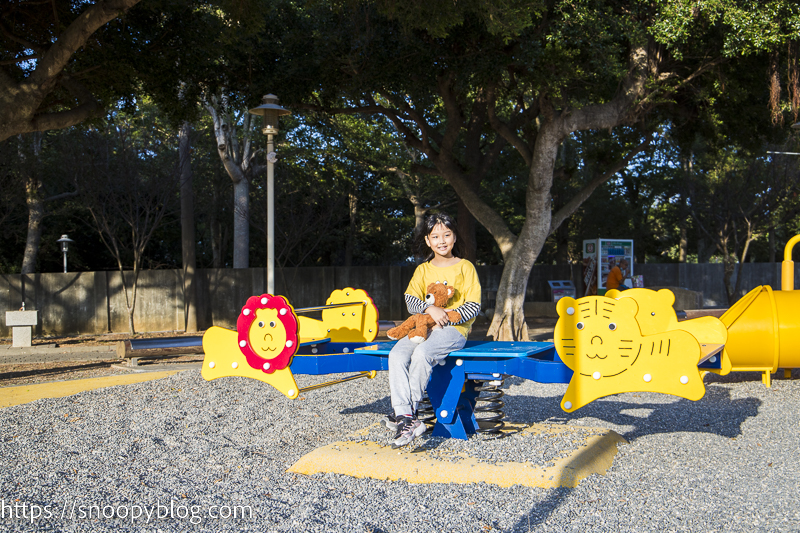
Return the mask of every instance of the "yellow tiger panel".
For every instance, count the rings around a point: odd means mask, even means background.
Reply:
[[[626,392],[656,392],[675,395],[692,400],[703,398],[705,388],[697,366],[701,356],[700,344],[689,332],[677,330],[651,335],[642,335],[636,316],[638,306],[632,298],[614,299],[602,296],[589,296],[577,300],[567,297],[560,299],[557,305],[559,317],[554,334],[555,345],[560,358],[574,373],[561,403],[562,409],[571,412],[601,397]]]

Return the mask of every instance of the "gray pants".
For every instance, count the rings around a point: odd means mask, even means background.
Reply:
[[[427,340],[419,344],[413,343],[406,336],[399,340],[392,349],[389,355],[389,378],[392,406],[396,416],[402,415],[413,414],[425,391],[434,366],[445,359],[449,353],[460,349],[465,345],[466,339],[457,329],[451,326],[440,329],[432,330]]]

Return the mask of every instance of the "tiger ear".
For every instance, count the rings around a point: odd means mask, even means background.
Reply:
[[[671,290],[667,289],[659,289],[656,294],[658,299],[662,305],[670,307],[674,305],[675,299],[675,295]]]
[[[559,299],[557,303],[557,312],[560,317],[571,315],[575,314],[577,306],[577,301],[570,297],[565,296]]]
[[[626,297],[615,300],[615,309],[622,313],[629,314],[632,316],[636,315],[638,311],[638,305],[634,298]]]

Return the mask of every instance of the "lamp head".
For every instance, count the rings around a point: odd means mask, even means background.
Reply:
[[[262,104],[249,110],[251,114],[262,116],[264,121],[263,125],[262,133],[274,135],[278,133],[278,117],[291,114],[289,111],[278,105],[278,97],[273,94],[268,94],[262,97]]]
[[[71,243],[75,241],[71,239],[65,234],[60,237],[61,238],[56,241],[57,242],[61,244],[61,248],[63,252],[67,252],[68,250],[69,243]]]

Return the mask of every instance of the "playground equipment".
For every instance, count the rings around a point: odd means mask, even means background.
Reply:
[[[567,297],[559,300],[557,306],[559,317],[554,334],[556,348],[561,359],[574,373],[561,403],[562,409],[571,412],[600,397],[618,393],[640,391],[670,394],[696,401],[703,397],[705,389],[699,367],[705,363],[719,364],[718,354],[723,348],[722,344],[702,343],[688,331],[674,327],[669,319],[658,322],[653,320],[643,327],[638,317],[643,315],[651,319],[658,318],[658,313],[638,304],[634,298],[614,298],[603,296],[588,296],[577,300]],[[642,292],[642,299],[652,303],[663,300]],[[709,325],[698,329],[718,333],[718,328]]]
[[[629,390],[652,390],[698,399],[705,393],[697,368],[719,368],[719,359],[715,357],[722,345],[702,349],[691,334],[680,330],[648,339],[647,350],[655,351],[655,341],[663,342],[663,358],[683,362],[674,369],[667,365],[647,367],[657,379],[630,386],[618,385],[625,380],[603,380],[602,384],[616,385],[608,388],[598,388],[563,362],[559,355],[571,362],[577,358],[556,350],[556,344],[548,342],[518,342],[468,341],[462,349],[450,353],[442,363],[434,368],[427,389],[434,435],[466,439],[468,435],[479,431],[496,432],[503,427],[503,392],[497,388],[506,376],[515,376],[543,383],[571,383],[567,393],[572,395],[561,404],[569,412],[601,396]],[[238,332],[214,326],[203,337],[204,358],[202,375],[207,380],[230,376],[243,376],[266,382],[292,400],[303,392],[363,377],[372,378],[379,371],[388,370],[388,355],[395,342],[373,343],[377,330],[377,311],[374,322],[362,320],[360,334],[353,328],[330,327],[324,317],[342,317],[337,299],[315,309],[325,311],[333,308],[337,313],[323,316],[323,326],[311,323],[311,334],[304,330],[307,321],[297,318],[297,312],[285,298],[266,294],[248,299],[237,322]],[[298,388],[294,375],[315,375],[358,372],[352,376],[304,388]],[[620,306],[628,310],[624,327],[639,332],[635,317],[637,305],[631,298]],[[588,299],[561,298],[559,306],[567,317]],[[365,292],[347,288],[342,292],[358,297],[358,302],[343,302],[352,305],[374,305]],[[689,380],[681,386],[661,386],[667,374],[679,383],[685,376]],[[569,330],[567,323],[560,320],[555,332]],[[588,297],[599,301],[620,303],[605,297]],[[345,329],[348,340],[336,338]],[[576,345],[593,345],[591,339]],[[646,368],[644,357],[637,368]],[[348,321],[359,315],[350,311]],[[678,351],[688,354],[678,359]],[[359,316],[372,317],[371,311]],[[328,331],[329,337],[318,337]]]
[[[671,307],[674,300],[671,292],[663,290],[657,292],[644,289],[633,289],[625,291],[608,291],[607,296],[619,299],[632,298],[640,306],[636,317],[643,335],[678,329],[687,331],[705,344],[723,344],[720,369],[710,371],[723,375],[733,372],[755,371],[762,373],[762,381],[767,387],[771,387],[771,374],[783,368],[785,377],[791,377],[791,369],[800,367],[800,313],[800,291],[794,290],[794,263],[791,259],[794,246],[800,241],[800,234],[787,241],[781,272],[781,291],[776,291],[766,285],[755,287],[726,311],[718,320],[712,317],[705,317],[678,322]]]
[[[724,347],[727,341],[728,335],[727,329],[721,321],[715,317],[708,316],[680,321],[674,308],[675,296],[669,289],[662,289],[657,291],[641,288],[636,288],[622,291],[616,289],[607,291],[606,296],[618,300],[622,298],[632,298],[637,304],[636,320],[642,335],[652,335],[668,331],[681,330],[690,333],[704,348],[711,349],[723,347],[720,353],[721,360],[720,369],[712,369],[713,373],[726,374],[731,370],[730,359]]]
[[[349,288],[335,290],[323,306],[295,310],[285,297],[266,294],[249,298],[238,317],[236,331],[214,326],[207,330],[202,341],[205,357],[201,373],[206,380],[232,376],[243,376],[266,382],[292,400],[307,389],[300,389],[288,367],[300,346],[309,347],[312,355],[318,353],[319,345],[334,341],[337,346],[341,344],[342,355],[351,351],[347,343],[363,343],[373,341],[378,333],[378,313],[373,301],[364,290]],[[296,313],[322,311],[322,320],[298,317]],[[362,377],[374,377],[376,372],[368,370],[336,383]],[[348,371],[344,369],[324,373]]]
[[[785,377],[791,377],[791,369],[800,367],[800,315],[800,291],[794,291],[794,263],[791,259],[794,245],[800,241],[800,234],[789,240],[785,247],[782,264],[781,291],[776,291],[765,285],[756,287],[733,305],[719,318],[728,330],[728,341],[725,347],[731,362],[731,371],[757,371],[762,373],[762,380],[768,388],[771,384],[771,374],[783,368]]]

